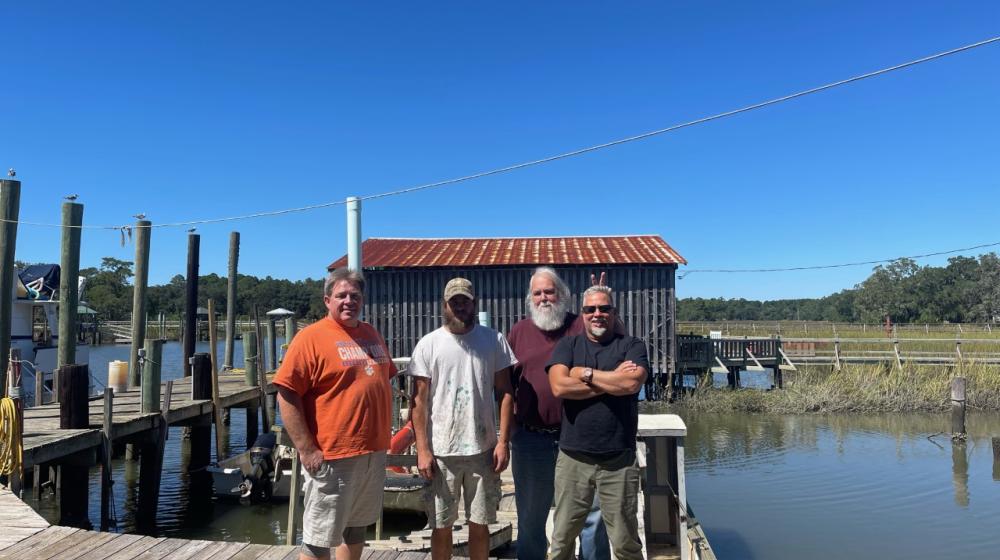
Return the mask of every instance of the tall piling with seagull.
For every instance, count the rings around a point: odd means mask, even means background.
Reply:
[[[77,313],[79,298],[78,282],[79,276],[83,205],[75,202],[76,195],[70,195],[70,200],[62,204],[62,221],[59,300],[57,367],[76,362],[77,324]]]
[[[7,372],[9,364],[9,355],[11,340],[11,326],[13,302],[11,296],[14,284],[14,266],[21,183],[15,179],[16,172],[10,168],[7,179],[0,180],[0,266],[0,294],[7,294],[0,298],[0,387],[5,387],[7,383]]]
[[[188,232],[187,272],[186,283],[185,313],[182,363],[187,366],[191,363],[190,358],[194,355],[197,337],[197,309],[200,237],[193,229]],[[190,375],[190,370],[185,367],[185,376]]]
[[[141,378],[142,370],[138,362],[139,349],[145,344],[146,334],[146,295],[148,284],[149,258],[151,225],[150,221],[144,220],[145,214],[138,214],[134,228],[135,240],[135,268],[131,330],[130,355],[130,386],[139,387],[142,383]]]
[[[232,369],[234,365],[236,306],[240,236],[239,232],[233,231],[230,236],[228,270],[226,312],[226,336],[223,369]]]

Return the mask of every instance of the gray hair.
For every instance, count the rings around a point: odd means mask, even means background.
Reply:
[[[584,300],[590,295],[600,293],[607,295],[609,301],[612,306],[614,306],[614,299],[612,290],[610,287],[602,285],[593,285],[584,291],[582,298]]]
[[[529,279],[529,283],[527,295],[525,299],[529,309],[532,301],[531,296],[531,283],[536,276],[547,276],[554,284],[560,301],[569,303],[571,295],[570,289],[553,268],[546,266],[542,266],[535,269]]]
[[[345,267],[341,267],[331,271],[325,280],[323,290],[324,296],[330,296],[335,285],[341,281],[347,281],[360,291],[363,296],[365,288],[365,280],[362,272],[349,269]]]

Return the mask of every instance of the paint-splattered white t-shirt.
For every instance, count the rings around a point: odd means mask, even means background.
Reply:
[[[504,336],[490,328],[477,325],[465,335],[455,335],[442,326],[423,337],[413,350],[407,374],[430,379],[428,434],[434,456],[469,456],[493,449],[497,443],[497,428],[495,420],[494,375],[498,372],[518,362]]]

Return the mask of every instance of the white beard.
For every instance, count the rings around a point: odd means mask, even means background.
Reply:
[[[603,327],[597,327],[591,326],[590,329],[591,334],[596,338],[600,338],[607,332],[607,328]]]
[[[542,331],[555,331],[562,327],[566,317],[567,305],[560,301],[559,302],[542,304],[537,306],[533,305],[530,306],[530,314],[532,322]]]

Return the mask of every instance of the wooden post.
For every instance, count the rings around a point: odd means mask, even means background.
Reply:
[[[228,278],[227,283],[225,355],[223,364],[223,368],[233,369],[234,365],[235,328],[237,295],[238,265],[240,238],[240,233],[235,231],[230,233]]]
[[[44,396],[45,388],[44,384],[45,378],[45,372],[36,369],[35,374],[35,391],[33,405],[38,406],[43,405],[45,400]]]
[[[142,368],[139,363],[138,354],[139,350],[146,341],[146,295],[148,280],[151,221],[146,220],[137,220],[135,227],[135,272],[133,294],[130,353],[130,387],[139,387],[141,383]],[[159,392],[157,387],[157,398]]]
[[[194,355],[197,338],[197,315],[198,283],[200,236],[191,232],[188,237],[188,251],[186,289],[184,333],[183,344],[183,363],[190,363],[190,358]]]
[[[211,380],[211,360],[208,353],[197,353],[192,356],[192,400],[210,400],[212,395]],[[211,456],[211,424],[206,425],[201,424],[191,427],[191,457],[189,465],[190,470],[198,470],[210,464]]]
[[[783,370],[781,369],[782,363],[782,342],[780,337],[777,337],[775,344],[775,359],[774,374],[775,384],[778,389],[783,389]]]
[[[213,299],[209,299],[207,303],[209,319],[211,374],[211,393],[215,423],[216,461],[221,462],[225,457],[224,445],[222,440],[223,434],[223,427],[222,408],[220,402],[218,371],[217,344],[217,334],[215,318],[215,308]]]
[[[157,339],[146,339],[145,344],[141,383],[141,409],[143,413],[153,413],[160,412],[161,400],[160,390],[161,384],[161,368],[162,360],[163,340]]]
[[[964,359],[961,350],[961,340],[956,338],[956,359],[958,366],[959,376],[964,378]]]
[[[835,367],[834,365],[836,371],[840,371],[842,366],[841,365],[840,340],[838,336],[834,341],[835,346],[834,349]]]
[[[291,469],[292,471],[290,485],[290,489],[286,544],[289,545],[295,545],[296,538],[301,484],[300,461],[298,450],[293,450]]]
[[[89,380],[88,366],[79,364],[68,364],[58,369],[61,380],[59,388],[60,396],[60,429],[84,429],[89,427],[89,404],[88,400]]]
[[[257,343],[256,334],[251,331],[245,331],[242,336],[242,340],[244,360],[245,380],[247,386],[258,386],[257,365],[259,361],[257,355]],[[258,435],[258,419],[260,407],[254,404],[248,404],[246,410],[246,447],[248,448],[252,446]],[[259,401],[263,404],[263,398]]]
[[[264,355],[263,338],[261,334],[261,327],[258,307],[254,306],[253,312],[257,344],[258,368],[257,372],[258,378],[258,385],[261,390],[262,429],[265,433],[269,431],[272,423],[273,415],[273,404],[266,392],[267,383],[266,378],[267,369]]]
[[[79,296],[78,286],[83,205],[73,202],[64,202],[62,206],[62,225],[59,300],[57,366],[75,363],[76,359],[77,329],[77,316]]]
[[[17,228],[21,182],[8,178],[0,181],[0,387],[6,387],[8,382],[7,377],[11,336],[11,327],[13,302],[14,268]]]
[[[956,377],[951,380],[951,394],[952,408],[951,419],[952,437],[957,438],[964,439],[966,435],[966,426],[965,422],[966,410],[966,379],[963,377]]]
[[[277,347],[275,321],[272,317],[266,317],[266,333],[268,344],[268,351],[269,367],[268,371],[272,371],[277,369]]]
[[[143,442],[140,459],[139,498],[138,510],[136,514],[137,526],[147,530],[153,527],[155,523],[161,484],[165,443],[169,432],[168,415],[171,404],[173,388],[173,381],[167,381],[163,405],[157,404],[157,408],[162,412],[154,417],[155,425],[151,435]]]
[[[113,389],[105,387],[104,396],[101,460],[101,498],[100,531],[108,531],[113,524],[111,517],[112,483],[113,485],[111,460],[112,448],[111,444],[113,436]]]
[[[60,385],[60,429],[89,429],[89,373],[87,365],[70,364],[59,367]],[[88,513],[88,465],[70,464],[62,464],[59,468],[60,524],[89,529],[90,525]]]

